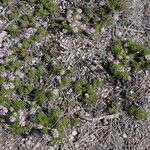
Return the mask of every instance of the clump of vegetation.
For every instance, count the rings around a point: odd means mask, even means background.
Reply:
[[[20,31],[19,30],[16,26],[11,26],[13,27],[8,27],[6,30],[8,33],[9,34],[14,37],[17,37],[18,36]]]
[[[127,112],[128,114],[134,116],[135,119],[140,120],[145,120],[147,116],[147,113],[143,110],[139,108],[133,107],[129,108],[128,107]]]
[[[46,95],[46,92],[42,90],[35,89],[35,91],[34,89],[32,95],[34,99],[35,100],[41,105],[47,101],[48,101],[48,99]]]
[[[39,4],[36,11],[37,16],[43,16],[41,17],[48,15],[48,13],[56,13],[58,11],[58,7],[57,4],[55,4],[53,0],[39,0]]]
[[[32,87],[30,86],[25,86],[21,85],[23,86],[20,85],[17,90],[17,91],[19,95],[24,96],[28,94],[32,91]]]
[[[144,47],[141,45],[128,40],[129,41],[119,41],[115,42],[111,49],[112,49],[113,55],[114,53],[114,58],[108,61],[110,62],[109,65],[111,71],[114,75],[116,78],[121,79],[126,81],[128,80],[131,73],[140,71],[140,70],[144,69],[148,69],[147,64],[149,63],[147,59],[146,61],[146,55],[150,54],[149,50]]]
[[[20,100],[15,100],[13,101],[12,101],[11,105],[14,110],[17,111],[20,109],[24,109],[25,108],[25,104],[24,101]]]
[[[63,69],[63,66],[61,64],[57,64],[53,66],[53,73],[56,74],[60,74]]]
[[[34,41],[39,41],[44,37],[47,35],[47,31],[42,27],[40,27],[37,31],[35,35],[31,36],[31,39]]]
[[[115,103],[111,104],[111,105],[108,109],[108,111],[107,109],[108,114],[113,114],[117,111],[119,107],[118,104]]]
[[[84,80],[78,80],[76,81],[74,86],[75,88],[75,90],[80,97],[81,97],[80,101],[82,101],[84,105],[90,105],[88,106],[93,105],[95,105],[97,102],[96,90],[97,88],[102,86],[102,83],[100,81],[93,79],[95,80],[93,80],[89,83],[88,83]]]
[[[29,26],[29,21],[27,17],[28,16],[24,16],[24,17],[19,19],[18,24],[18,25],[21,29],[26,28]]]
[[[67,69],[64,74],[61,78],[60,83],[60,87],[63,89],[69,88],[71,86],[71,82],[70,78],[74,73],[74,71],[72,70]]]
[[[33,14],[29,14],[28,13],[27,18],[30,24],[35,25],[36,21],[36,19],[34,15]]]
[[[12,5],[11,9],[10,7],[11,13],[9,15],[9,19],[12,20],[17,19],[17,18],[19,15],[22,9],[20,5],[20,7],[18,6]]]
[[[25,133],[26,129],[25,131],[25,128],[21,127],[21,126],[17,120],[16,122],[12,123],[11,122],[10,128],[13,134],[21,135]]]

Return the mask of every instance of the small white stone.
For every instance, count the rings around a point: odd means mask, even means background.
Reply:
[[[93,141],[95,139],[95,135],[91,134],[93,135],[90,136]]]
[[[77,131],[76,130],[72,132],[72,135],[75,136],[77,135]]]
[[[31,145],[31,141],[29,140],[27,141],[26,142],[27,147],[28,146]]]
[[[125,132],[123,135],[123,138],[127,138],[127,136]]]
[[[70,134],[69,138],[71,141],[75,138],[71,135]]]
[[[78,105],[76,108],[77,112],[78,111],[81,109]]]
[[[148,60],[150,60],[150,55],[147,55],[144,57]]]

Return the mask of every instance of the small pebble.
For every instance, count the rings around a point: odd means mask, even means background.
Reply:
[[[77,131],[73,131],[72,134],[74,136],[78,135],[77,134]]]

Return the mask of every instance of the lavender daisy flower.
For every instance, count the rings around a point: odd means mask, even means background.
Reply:
[[[119,60],[114,60],[114,64],[118,65],[120,63]]]
[[[14,81],[15,80],[15,76],[12,74],[8,77],[10,81]]]
[[[38,124],[37,127],[38,129],[42,129],[44,126],[40,124]]]
[[[24,74],[19,70],[16,70],[14,74],[15,75],[19,76],[21,79],[24,78]]]
[[[73,16],[67,15],[67,21],[70,22],[71,22],[71,17]]]
[[[7,77],[9,75],[9,71],[6,70],[1,73],[1,77]]]
[[[76,18],[78,20],[80,20],[81,19],[81,15],[78,15],[77,13]]]
[[[88,31],[92,34],[95,33],[95,29],[93,28],[92,28]]]
[[[63,29],[62,33],[63,31],[63,33],[67,33],[67,29]]]
[[[15,122],[16,118],[15,116],[10,116],[9,120],[11,121],[9,122]]]
[[[78,8],[80,9],[77,9],[77,11],[80,15],[82,13],[82,9]]]
[[[5,83],[7,82],[3,83],[3,87],[7,90],[9,89],[13,89],[15,87],[13,83]]]
[[[46,134],[45,133],[42,137],[42,141],[46,142],[46,143],[50,141],[50,139],[48,135]]]
[[[74,26],[81,26],[81,22],[77,20],[74,21]]]
[[[59,75],[55,77],[56,80],[60,82],[61,80],[61,75],[60,77]]]
[[[51,133],[54,138],[58,138],[59,137],[59,133],[57,129],[53,129],[52,128]]]
[[[1,105],[0,106],[0,116],[4,116],[8,111],[9,110],[5,107]]]
[[[82,30],[86,30],[87,28],[86,24],[81,24],[81,28]]]
[[[78,31],[78,27],[75,27],[71,30],[73,30],[73,32],[77,33]]]
[[[147,61],[148,60],[149,62],[150,58],[150,55],[146,55],[145,57]]]
[[[19,123],[23,128],[25,125],[25,121],[26,117],[25,119],[25,114],[24,110],[20,109],[18,112],[19,116]]]
[[[36,113],[37,108],[34,107],[30,109],[30,115],[32,115]]]
[[[103,0],[100,0],[99,5],[101,7],[102,7],[107,3]]]

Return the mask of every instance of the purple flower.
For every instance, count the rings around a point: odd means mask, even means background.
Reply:
[[[7,82],[3,83],[3,87],[7,90],[9,89],[13,89],[15,87],[14,84],[10,82],[11,83],[5,83]]]
[[[4,116],[8,111],[9,110],[5,107],[1,105],[0,106],[0,116]]]
[[[59,89],[54,89],[53,92],[54,95],[59,96]]]
[[[61,76],[57,75],[59,76],[57,76],[54,78],[58,81],[61,81]]]
[[[44,126],[40,124],[38,124],[37,127],[38,129],[42,129]]]
[[[95,29],[93,28],[92,28],[89,30],[91,34],[95,33]]]
[[[48,135],[46,134],[45,133],[42,137],[42,141],[46,142],[46,143],[50,141],[50,139]]]
[[[71,30],[73,30],[73,32],[77,33],[78,31],[78,27],[75,27]]]
[[[81,15],[76,15],[76,19],[79,20],[81,19]]]
[[[54,138],[58,138],[59,137],[59,133],[57,129],[53,128],[51,131],[51,133]]]
[[[82,24],[81,27],[82,30],[86,30],[87,28],[86,24]]]
[[[14,74],[18,76],[22,79],[24,76],[24,75],[20,70],[16,70]]]
[[[67,16],[67,20],[68,22],[72,22],[73,20],[72,16],[68,15]]]
[[[6,70],[2,72],[1,77],[7,77],[8,76],[10,72]]]
[[[15,116],[10,116],[9,120],[11,121],[9,122],[15,122],[16,118]]]
[[[100,0],[99,5],[101,7],[105,5],[107,3],[103,0]]]
[[[8,77],[10,81],[14,81],[15,80],[15,76],[12,74]]]
[[[37,108],[34,107],[30,109],[30,114],[32,115],[36,113]]]
[[[26,117],[25,119],[25,114],[24,110],[20,109],[18,112],[19,116],[19,123],[23,128],[25,125],[25,121]]]

